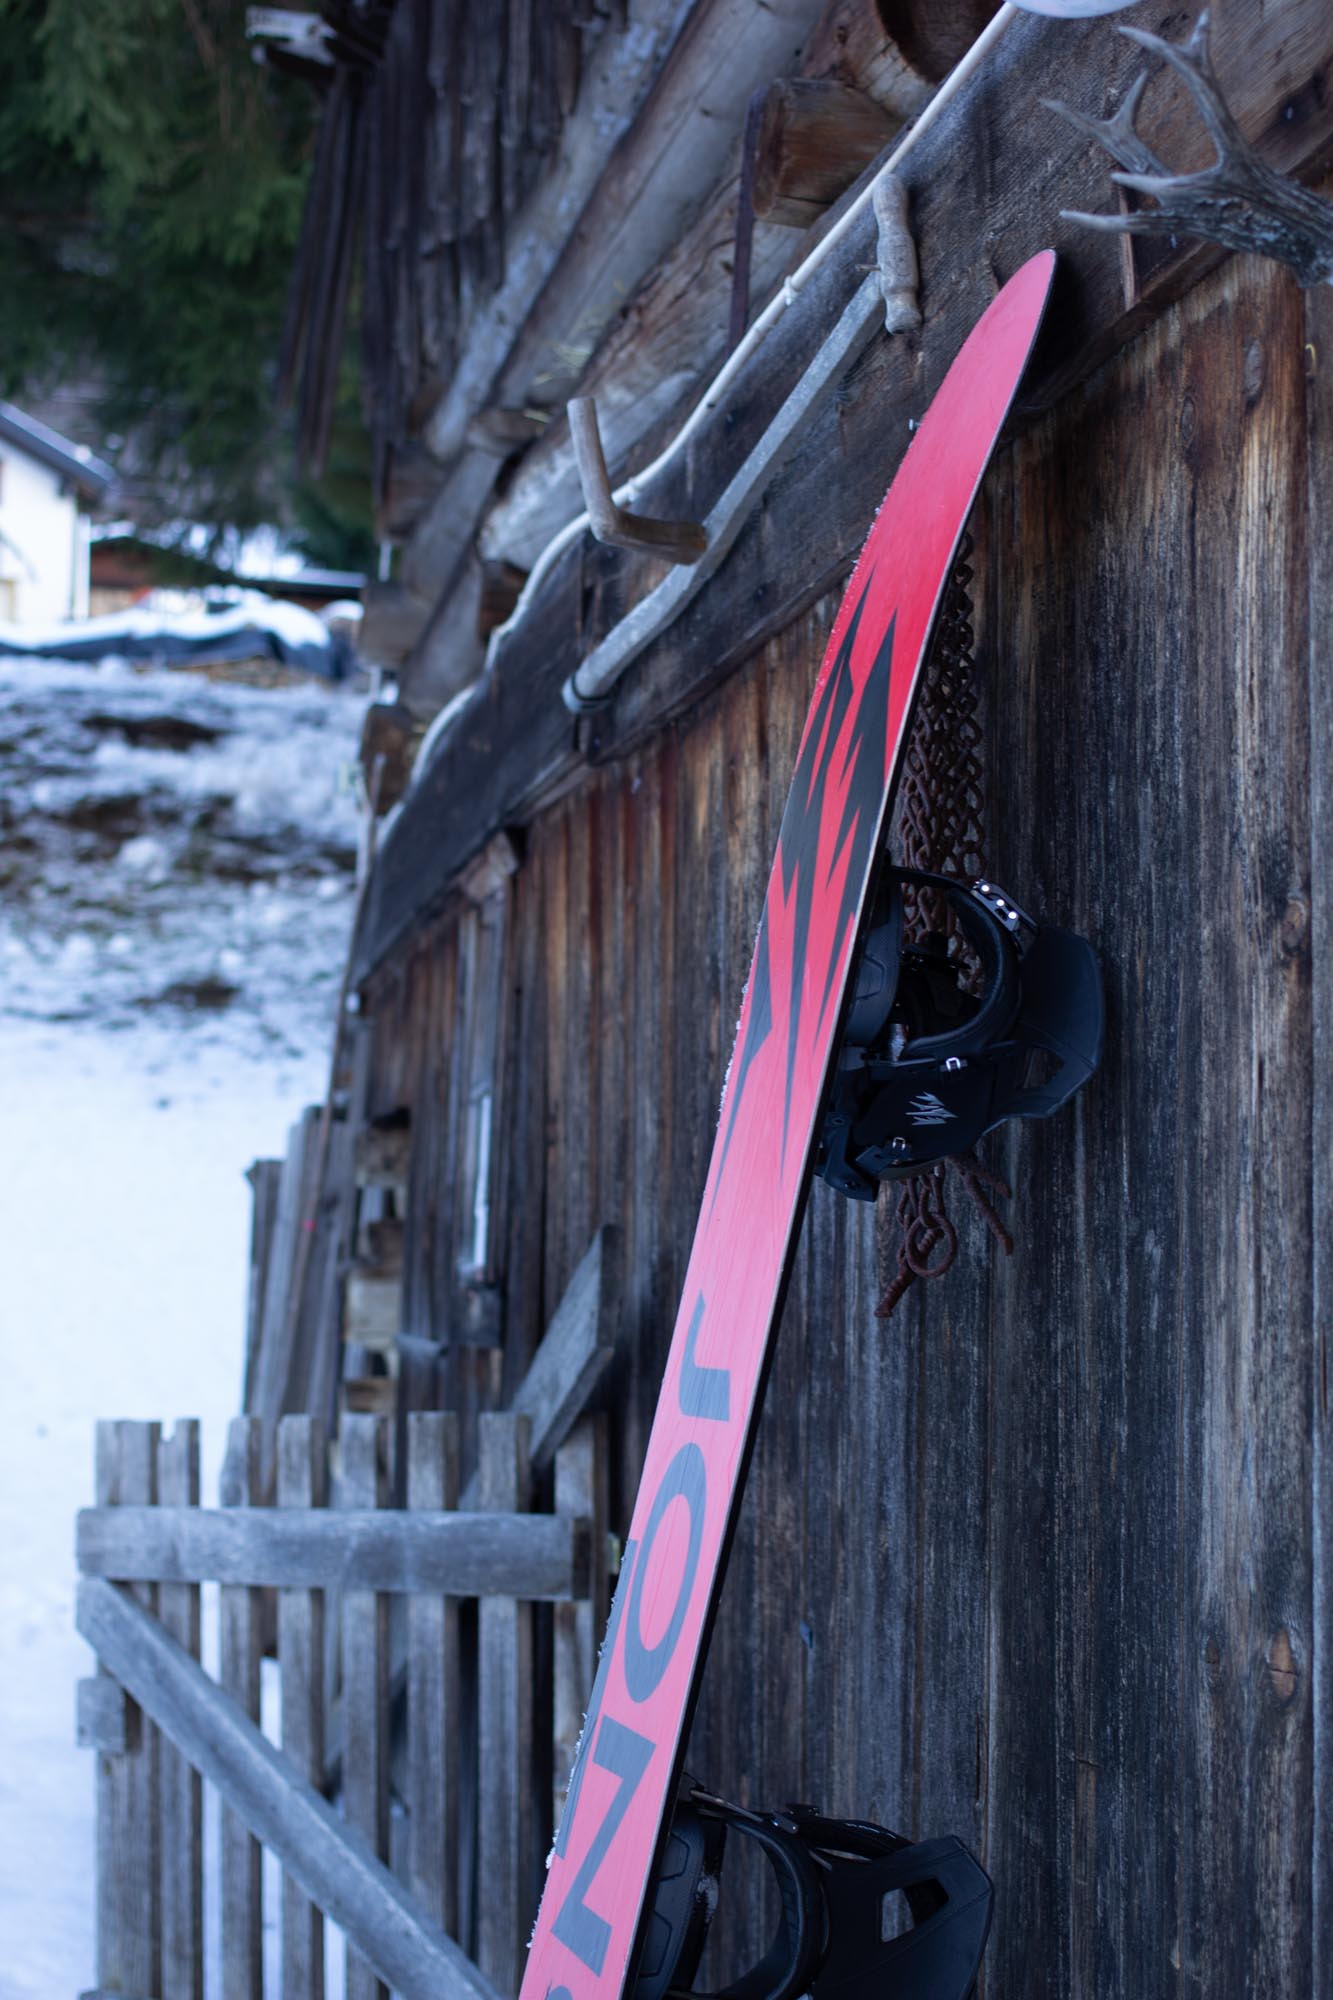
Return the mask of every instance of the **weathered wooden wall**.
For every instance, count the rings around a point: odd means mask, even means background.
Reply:
[[[1330,1993],[1327,1501],[1329,894],[1320,881],[1333,785],[1328,510],[1333,313],[1274,267],[1236,260],[1209,277],[1123,355],[1017,439],[997,460],[974,522],[983,678],[990,691],[992,869],[1024,903],[1093,937],[1106,971],[1110,1026],[1105,1067],[1072,1111],[992,1144],[1015,1185],[1019,1248],[1006,1262],[969,1226],[959,1267],[884,1324],[872,1318],[888,1251],[871,1214],[814,1189],[691,1745],[691,1769],[750,1802],[802,1797],[918,1831],[959,1831],[993,1869],[999,1899],[985,1992],[1050,1997]],[[454,1408],[504,1400],[598,1224],[621,1224],[627,1273],[622,1352],[610,1383],[619,1459],[612,1521],[624,1528],[676,1303],[781,802],[832,603],[800,617],[664,737],[598,773],[531,827],[511,885],[495,1210],[505,1347],[445,1346],[435,1390]],[[459,963],[448,916],[374,977],[366,996],[376,1035],[371,1113],[410,1104],[415,1138],[408,1226],[408,1327],[449,1343],[450,1079]]]

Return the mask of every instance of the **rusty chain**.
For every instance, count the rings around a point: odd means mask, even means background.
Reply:
[[[977,880],[986,876],[986,798],[975,669],[973,612],[970,594],[972,540],[965,536],[951,575],[924,673],[922,690],[906,754],[899,812],[899,843],[905,868]],[[972,1152],[941,1161],[901,1182],[895,1215],[898,1232],[897,1269],[875,1314],[887,1318],[914,1282],[942,1277],[953,1264],[959,1239],[946,1205],[946,1169],[952,1165],[997,1244],[1009,1255],[1014,1243],[991,1197],[1009,1198],[1009,1187]],[[920,940],[932,931],[945,933],[951,957],[961,963],[964,985],[970,985],[980,971],[954,916],[936,890],[905,890],[905,939]]]

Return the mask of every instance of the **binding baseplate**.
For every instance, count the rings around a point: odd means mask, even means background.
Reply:
[[[685,1781],[648,1906],[633,2000],[677,2000],[692,1993],[707,1930],[719,1902],[728,1830],[755,1842],[772,1867],[779,1893],[780,1917],[776,1935],[760,1962],[722,1988],[714,2000],[793,2000],[808,1993],[815,2000],[971,2000],[989,1929],[994,1895],[990,1879],[962,1842],[953,1836],[915,1843],[874,1823],[826,1818],[804,1804],[769,1812],[748,1811]]]
[[[1065,930],[1039,925],[989,880],[967,881],[919,870],[884,869],[854,972],[852,999],[835,1062],[833,1087],[820,1138],[815,1170],[835,1189],[856,1199],[874,1200],[879,1181],[918,1173],[940,1159],[966,1154],[984,1134],[1005,1119],[1046,1117],[1061,1107],[1089,1079],[1100,1059],[1104,1021],[1102,986],[1095,956],[1087,941]],[[933,890],[956,915],[960,934],[979,965],[980,996],[970,991],[963,960],[951,954],[942,933],[904,943],[904,890]]]

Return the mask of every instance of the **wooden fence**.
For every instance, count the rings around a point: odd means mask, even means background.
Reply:
[[[94,1993],[150,2000],[202,2000],[204,1985],[203,1781],[222,1798],[217,1920],[224,2000],[260,2000],[265,1991],[262,1849],[281,1864],[280,1991],[284,2000],[323,2000],[327,1917],[345,1933],[348,2000],[493,2000],[516,1989],[540,1886],[542,1861],[589,1695],[612,1550],[605,1531],[606,1420],[582,1416],[554,1451],[553,1512],[530,1513],[534,1432],[551,1435],[541,1415],[517,1408],[480,1418],[476,1472],[460,1495],[457,1422],[449,1413],[413,1413],[403,1430],[405,1509],[392,1509],[394,1429],[377,1415],[345,1415],[331,1464],[318,1419],[289,1415],[277,1427],[276,1505],[266,1505],[261,1421],[238,1417],[228,1437],[227,1506],[200,1506],[199,1424],[104,1423],[98,1427],[96,1505],[78,1516],[79,1629],[98,1655],[98,1675],[80,1686],[79,1738],[97,1753],[97,1985]],[[276,1654],[280,1724],[277,1744],[260,1728],[261,1660]],[[218,1590],[217,1678],[202,1665],[203,1591]]]

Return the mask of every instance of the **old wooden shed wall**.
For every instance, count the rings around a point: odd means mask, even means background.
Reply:
[[[1330,910],[1326,876],[1333,730],[1329,655],[1332,309],[1272,266],[1234,259],[999,456],[975,515],[978,627],[988,705],[993,870],[1022,902],[1091,936],[1105,966],[1110,1028],[1104,1069],[1072,1111],[991,1143],[1016,1188],[1017,1251],[1004,1261],[969,1220],[959,1267],[883,1323],[873,1318],[889,1247],[873,1215],[814,1189],[690,1748],[691,1769],[749,1802],[801,1797],[921,1832],[959,1831],[993,1870],[999,1905],[984,1987],[991,1995],[1326,1994],[1333,1988],[1328,1825],[1327,1403]],[[449,1346],[414,1392],[465,1406],[505,1399],[597,1225],[620,1224],[627,1281],[621,1353],[607,1399],[617,1415],[616,1525],[624,1528],[672,1322],[777,821],[833,601],[826,599],[772,640],[703,705],[631,758],[599,771],[529,828],[510,896],[495,1196],[504,1349]],[[450,1121],[456,1114],[457,916],[447,914],[376,974],[365,995],[377,1038],[371,1112],[412,1107],[407,1330],[449,1342]]]

